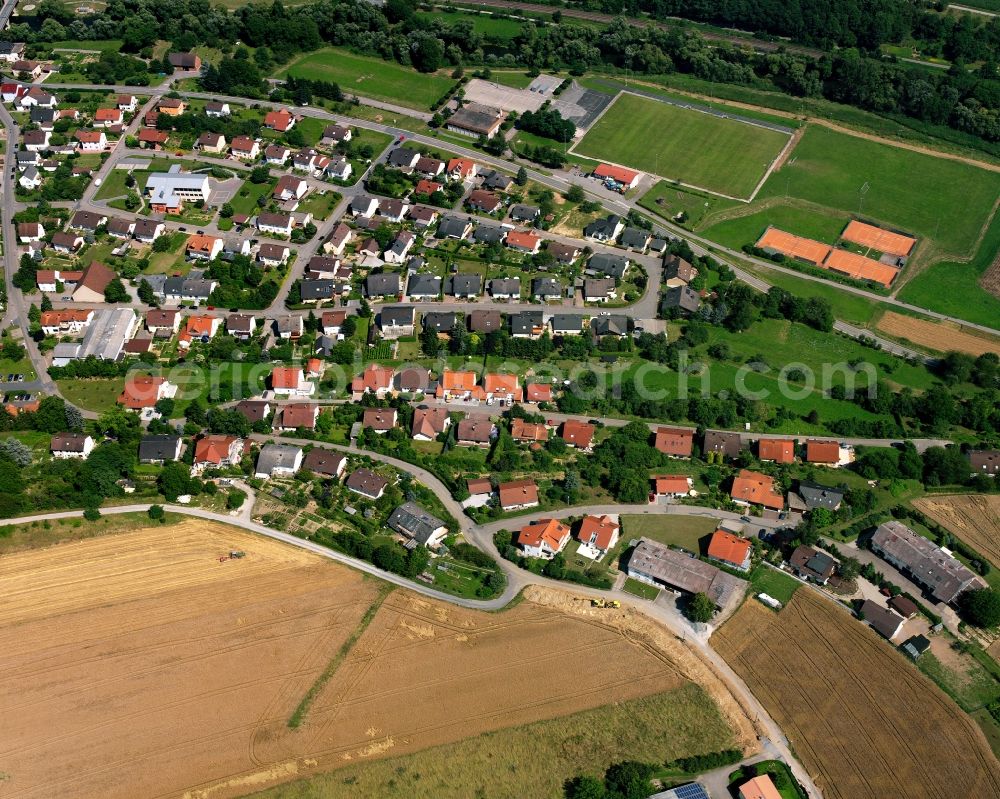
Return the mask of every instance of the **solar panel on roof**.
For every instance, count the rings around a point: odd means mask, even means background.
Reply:
[[[711,799],[701,784],[697,783],[690,783],[690,784],[679,786],[673,789],[677,799]]]

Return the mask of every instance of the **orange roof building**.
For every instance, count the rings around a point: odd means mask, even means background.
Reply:
[[[752,545],[751,541],[723,530],[717,530],[711,537],[707,551],[709,557],[720,561],[735,568],[746,571],[750,568]]]
[[[543,519],[525,526],[518,533],[516,541],[527,556],[532,557],[551,558],[565,547],[570,537],[570,527],[554,519]]]
[[[553,402],[553,388],[551,384],[533,383],[528,383],[525,388],[525,401],[534,403],[545,402]]]
[[[155,406],[156,402],[164,396],[164,390],[167,383],[166,379],[159,376],[135,375],[127,381],[122,392],[119,396],[117,402],[127,408],[133,410],[140,410]]]
[[[548,429],[543,423],[530,423],[520,418],[514,418],[511,424],[511,434],[513,439],[518,442],[544,442],[548,440]]]
[[[769,439],[761,438],[758,443],[758,456],[761,461],[772,461],[785,464],[793,463],[795,459],[795,448],[794,441],[789,439]]]
[[[352,380],[352,393],[355,399],[359,399],[364,393],[374,393],[377,397],[382,398],[391,390],[395,373],[392,368],[370,363],[363,372]]]
[[[537,484],[533,481],[525,479],[498,484],[498,490],[499,500],[502,510],[507,511],[534,507],[539,504]]]
[[[782,799],[781,794],[777,789],[769,775],[765,774],[753,778],[739,787],[738,792],[738,799]]]
[[[264,122],[264,126],[281,132],[285,132],[294,126],[294,116],[285,109],[280,110],[268,112],[265,116]]]
[[[655,495],[676,496],[685,496],[691,491],[691,481],[688,477],[681,475],[665,475],[653,477],[654,489]]]
[[[304,380],[303,372],[301,368],[293,367],[276,367],[272,370],[271,377],[271,383],[272,389],[297,389]]]
[[[577,533],[578,540],[583,544],[603,553],[608,551],[617,544],[620,533],[620,524],[607,515],[596,516],[588,515],[583,518]]]
[[[236,436],[218,435],[206,435],[197,441],[195,446],[194,461],[194,466],[212,466],[216,467],[238,463],[243,451],[243,440]]]
[[[477,165],[471,159],[461,158],[452,158],[447,164],[446,171],[453,177],[464,179],[474,176],[477,170]]]
[[[486,373],[483,379],[483,390],[487,398],[505,399],[511,401],[520,394],[520,389],[517,376],[512,374],[490,373]]]
[[[537,253],[541,243],[541,238],[529,232],[511,231],[507,234],[506,241],[507,246],[517,249],[524,252]]]
[[[319,405],[314,403],[292,403],[282,406],[279,426],[281,430],[293,430],[301,428],[310,430],[314,429],[319,413]]]
[[[734,480],[731,492],[731,498],[737,503],[747,505],[760,505],[771,510],[781,510],[784,506],[784,497],[775,491],[773,478],[768,475],[744,469],[740,471]]]
[[[654,440],[654,447],[659,451],[667,455],[677,457],[690,457],[693,449],[694,430],[679,428],[660,427],[656,429]]]
[[[609,178],[632,189],[638,182],[640,173],[618,166],[606,164],[601,164],[594,170],[593,175],[598,178],[603,180]]]
[[[563,423],[561,436],[566,443],[577,448],[585,450],[590,449],[596,430],[595,426],[588,423],[581,422],[574,420],[568,420]]]
[[[806,443],[806,462],[813,463],[835,465],[840,462],[840,444],[835,441],[828,441],[813,439],[809,439]]]
[[[455,371],[444,369],[435,395],[440,399],[448,400],[453,399],[482,399],[486,396],[482,388],[477,385],[477,376],[475,372],[469,371]]]

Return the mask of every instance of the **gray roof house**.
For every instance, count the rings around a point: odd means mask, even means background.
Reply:
[[[412,168],[420,158],[420,152],[406,147],[399,147],[391,152],[387,160],[390,165],[399,168]]]
[[[607,276],[619,279],[623,278],[631,262],[626,256],[603,253],[597,253],[590,258],[586,265],[586,269],[603,274]]]
[[[596,336],[603,336],[610,335],[622,337],[628,335],[630,331],[631,321],[626,315],[602,315],[592,318],[590,324],[591,333]]]
[[[479,224],[473,233],[473,239],[478,243],[487,244],[494,243],[498,243],[502,241],[506,233],[505,229],[497,225],[483,224]]]
[[[442,280],[440,276],[425,274],[415,274],[409,278],[407,289],[407,296],[413,299],[436,299],[441,295]]]
[[[516,277],[512,278],[495,278],[490,281],[490,294],[495,299],[519,299],[521,289],[520,278]]]
[[[623,247],[641,252],[645,250],[649,243],[651,236],[648,231],[634,227],[627,227],[621,234],[620,243]]]
[[[825,584],[833,574],[838,562],[831,556],[825,552],[806,545],[801,545],[792,552],[789,558],[789,564],[798,576],[805,579],[809,579],[820,584]]]
[[[379,324],[383,337],[391,339],[414,334],[414,308],[410,306],[383,307],[379,312]]]
[[[493,190],[506,190],[512,182],[512,178],[502,173],[495,170],[491,170],[484,175],[482,183],[483,188]]]
[[[561,299],[562,295],[562,289],[561,285],[557,279],[548,277],[534,279],[532,285],[532,293],[534,297],[545,301]]]
[[[544,328],[544,313],[540,311],[524,311],[515,314],[511,314],[509,318],[511,331],[511,335],[515,337],[524,337],[535,338],[541,335]]]
[[[834,488],[814,484],[800,483],[798,493],[806,505],[808,509],[824,508],[835,512],[844,500],[844,492]]]
[[[880,634],[887,639],[891,640],[899,631],[906,619],[889,609],[872,600],[864,600],[858,612],[859,617],[867,623]]]
[[[661,306],[662,311],[665,315],[676,308],[679,312],[689,314],[697,311],[700,306],[700,298],[697,292],[686,285],[680,285],[669,289],[664,295]]]
[[[725,431],[707,430],[704,435],[703,453],[713,452],[720,453],[724,458],[733,459],[738,457],[743,447],[740,434],[735,432]]]
[[[472,227],[472,223],[467,219],[454,216],[450,216],[442,219],[439,223],[437,230],[437,238],[453,238],[461,240],[467,238],[471,231]]]
[[[553,335],[578,335],[582,332],[583,326],[583,317],[576,314],[554,314],[551,318],[549,322]]]
[[[387,525],[393,530],[407,537],[411,542],[432,548],[436,548],[447,534],[447,528],[444,522],[431,514],[418,505],[412,502],[406,502],[394,510],[387,521]]]
[[[476,298],[481,292],[481,277],[477,274],[455,274],[448,279],[447,284],[446,293],[451,296],[463,298]]]
[[[604,242],[614,241],[625,227],[621,217],[612,214],[600,219],[595,220],[587,225],[584,229],[584,235],[589,238]]]
[[[290,476],[294,475],[301,467],[303,458],[303,452],[301,448],[292,445],[267,443],[261,448],[255,469],[255,478],[264,479],[273,477]]]
[[[397,273],[377,273],[368,275],[365,280],[365,294],[369,297],[381,297],[399,295],[401,288],[400,275]]]
[[[317,280],[301,280],[300,287],[301,298],[303,302],[318,302],[328,300],[333,298],[336,292],[336,282],[328,279],[321,279]]]
[[[616,282],[614,278],[607,277],[605,278],[588,278],[583,281],[583,297],[586,302],[604,302],[612,298],[615,294],[617,286]]]
[[[514,204],[510,210],[510,216],[512,220],[522,222],[533,222],[540,214],[540,209],[536,206],[524,204]]]
[[[180,436],[170,435],[147,435],[142,438],[139,445],[138,455],[140,463],[153,464],[179,460],[183,445],[183,441]]]
[[[985,583],[974,573],[955,558],[926,538],[916,533],[897,520],[882,523],[876,530],[871,540],[871,549],[893,565],[907,573],[937,601],[951,603],[965,590],[983,587]]]
[[[422,321],[422,325],[425,330],[432,329],[441,334],[449,334],[454,329],[457,319],[457,314],[454,312],[428,312],[423,315]]]

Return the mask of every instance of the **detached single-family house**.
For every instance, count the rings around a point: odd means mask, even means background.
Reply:
[[[50,440],[50,452],[55,459],[86,459],[96,446],[94,440],[91,436],[80,433],[63,433],[52,436]]]
[[[751,564],[752,542],[747,539],[721,529],[714,532],[711,536],[707,550],[708,557],[721,562],[733,568],[743,571],[748,571]]]
[[[240,437],[229,435],[212,435],[204,435],[196,441],[193,463],[193,471],[198,471],[205,468],[219,468],[238,464],[243,455],[244,441]]]
[[[345,483],[346,487],[351,491],[373,501],[380,498],[388,485],[389,481],[367,468],[359,468],[350,474]]]
[[[270,378],[271,388],[276,395],[289,396],[311,396],[315,390],[315,384],[307,380],[301,367],[275,367],[272,371]]]
[[[592,553],[595,560],[602,558],[605,554],[616,546],[620,536],[620,524],[609,516],[605,515],[586,515],[581,522],[577,534],[578,541]]]
[[[551,559],[564,549],[570,538],[570,527],[554,519],[543,519],[527,525],[518,532],[516,541],[525,556],[547,559]]]
[[[290,477],[295,475],[302,466],[303,458],[303,452],[301,448],[293,445],[269,443],[263,446],[258,455],[254,476],[259,479],[266,479],[278,477]]]

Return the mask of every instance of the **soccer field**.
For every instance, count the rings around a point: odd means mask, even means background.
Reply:
[[[333,48],[326,48],[309,54],[280,73],[280,77],[288,76],[336,82],[346,94],[355,94],[379,99],[426,111],[456,83],[452,79],[432,74],[424,74],[392,62],[352,54],[346,51]]]
[[[960,256],[969,256],[1000,192],[1000,174],[968,164],[872,141],[842,133],[817,125],[810,125],[782,168],[771,176],[758,196],[758,200],[774,197],[798,198],[849,215],[859,215],[880,221],[887,226],[934,241],[942,251]]]
[[[631,94],[621,94],[575,147],[575,152],[580,155],[609,161],[704,189],[740,198],[749,197],[757,183],[788,141],[789,134]]]

